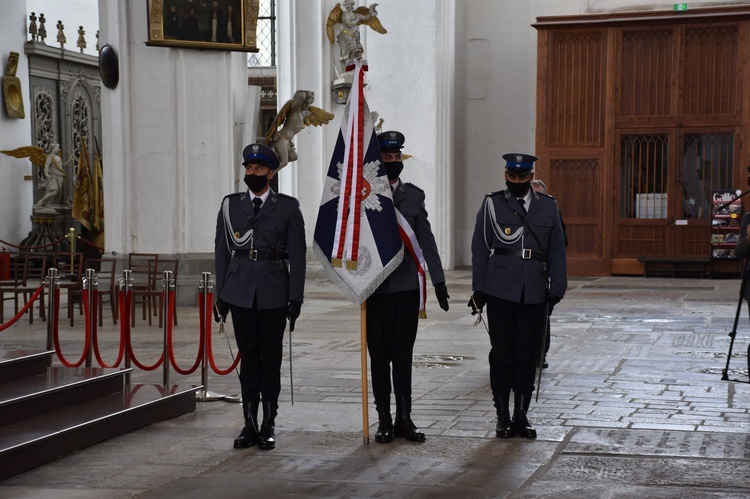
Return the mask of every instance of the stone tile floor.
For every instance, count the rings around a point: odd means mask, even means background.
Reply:
[[[428,436],[426,443],[364,444],[361,398],[360,312],[316,271],[309,271],[305,305],[293,337],[292,357],[294,400],[291,404],[289,352],[286,343],[282,393],[277,424],[277,450],[232,450],[232,440],[242,425],[240,405],[225,401],[199,402],[197,411],[93,446],[0,483],[0,498],[237,497],[571,497],[750,497],[750,390],[747,353],[750,335],[747,306],[742,307],[728,375],[731,381],[722,380],[737,308],[739,279],[683,279],[627,277],[571,278],[567,296],[553,313],[549,368],[543,371],[539,400],[532,403],[530,417],[540,436],[534,441],[496,439],[487,365],[488,339],[482,325],[475,325],[466,305],[472,287],[469,269],[447,272],[452,309],[443,313],[430,293],[427,319],[421,322],[414,355],[413,420]],[[192,365],[197,351],[198,307],[180,307],[180,325],[174,329],[176,357],[183,368]],[[23,348],[44,346],[46,323],[24,321],[0,334],[0,345]],[[137,319],[133,333],[138,358],[151,364],[161,352],[162,331]],[[73,359],[80,355],[84,321],[78,319],[73,329],[63,320],[60,326],[64,354]],[[228,365],[235,349],[232,334],[212,334],[216,363],[223,369]],[[236,376],[208,376],[209,391],[232,396],[240,390]],[[99,331],[104,358],[115,358],[118,329],[110,323]],[[133,381],[160,384],[162,372],[134,372]],[[173,382],[200,384],[200,374],[181,376],[171,373]],[[376,424],[373,402],[369,403],[368,431],[374,435]]]

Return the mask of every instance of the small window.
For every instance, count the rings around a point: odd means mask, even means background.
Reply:
[[[259,13],[256,31],[256,42],[259,52],[248,54],[248,67],[276,67],[276,27],[275,4],[275,0],[259,0]]]
[[[622,137],[620,192],[620,218],[657,219],[667,218],[668,194],[667,190],[668,160],[668,135],[627,135]]]

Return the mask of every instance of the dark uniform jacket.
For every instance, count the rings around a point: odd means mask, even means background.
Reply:
[[[425,198],[424,191],[412,184],[399,181],[396,185],[393,194],[394,203],[396,208],[408,222],[415,234],[421,248],[433,285],[445,282],[445,278],[441,261],[424,203]],[[376,290],[375,293],[387,294],[410,290],[419,289],[417,267],[409,251],[404,248],[404,256],[401,263]]]
[[[483,204],[478,213],[472,243],[472,286],[475,291],[481,291],[488,295],[520,304],[522,293],[526,304],[542,304],[546,298],[544,262],[533,258],[524,259],[519,256],[493,253],[494,247],[520,252],[524,249],[531,249],[535,254],[540,253],[540,245],[524,226],[523,222],[514,213],[522,208],[517,199],[504,190],[486,195]],[[526,221],[536,234],[544,248],[547,270],[550,280],[550,293],[561,299],[567,287],[567,277],[564,238],[557,203],[553,197],[532,190]]]
[[[750,254],[750,246],[747,237],[747,228],[750,223],[750,213],[745,213],[742,218],[740,231],[739,234],[739,239],[735,247],[735,256],[739,259],[747,258]],[[745,284],[744,297],[750,304],[750,284]]]
[[[304,222],[299,203],[295,198],[271,191],[256,217],[249,192],[227,195],[223,200],[218,215],[215,242],[216,297],[230,304],[251,309],[255,299],[259,310],[287,306],[290,301],[303,302],[306,261],[306,244]],[[288,259],[252,261],[246,257],[233,255],[235,250],[250,250],[251,248],[265,253],[280,252],[288,254]]]

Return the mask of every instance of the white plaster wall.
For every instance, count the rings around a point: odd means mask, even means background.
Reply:
[[[459,199],[455,229],[457,243],[456,266],[471,265],[470,247],[476,215],[484,194],[505,188],[502,155],[511,152],[533,153],[535,141],[536,57],[536,30],[530,26],[538,16],[581,14],[582,2],[575,0],[560,0],[553,2],[542,0],[508,0],[501,2],[490,0],[467,0],[458,2],[462,24],[458,28],[457,68],[458,90],[456,96],[457,118],[459,122],[457,133],[457,190]]]
[[[242,144],[237,143],[244,134],[249,92],[245,53],[236,53],[146,46],[147,36],[146,2],[115,2],[100,0],[101,44],[111,44],[119,54],[121,81],[115,90],[103,89],[103,153],[105,170],[106,249],[117,253],[154,252],[171,254],[212,253],[216,218],[222,196],[234,191]]]
[[[729,0],[705,0],[701,1],[655,0],[646,1],[640,0],[589,0],[582,3],[586,13],[617,12],[663,10],[673,10],[673,4],[684,3],[688,5],[688,10],[693,10],[699,8],[704,8],[724,6],[730,6],[748,4],[748,2],[735,1]]]
[[[31,144],[31,112],[29,96],[30,90],[28,72],[28,60],[24,53],[24,44],[26,40],[26,2],[5,0],[1,2],[2,10],[0,17],[0,68],[3,75],[6,73],[9,53],[18,52],[19,58],[16,74],[20,81],[23,95],[25,119],[11,119],[6,112],[4,101],[0,102],[0,150],[13,149]],[[31,213],[33,201],[32,180],[24,180],[24,176],[32,175],[32,166],[28,159],[19,159],[0,154],[0,232],[0,240],[16,245],[31,231]]]
[[[387,36],[361,29],[369,66],[367,97],[371,107],[385,119],[385,129],[399,129],[407,135],[406,152],[412,155],[402,177],[426,190],[428,209],[446,266],[470,264],[469,244],[477,208],[484,193],[503,188],[500,155],[511,150],[533,150],[535,128],[536,32],[531,26],[538,16],[564,15],[627,10],[671,10],[673,0],[503,0],[413,0],[406,4],[397,0],[381,0],[378,7]],[[46,13],[49,44],[54,44],[56,19],[66,24],[67,48],[74,49],[77,26],[83,24],[89,44],[86,53],[94,54],[97,13],[100,20],[101,44],[111,43],[120,55],[122,81],[116,90],[103,89],[105,183],[107,250],[119,252],[211,253],[216,212],[222,195],[236,190],[241,149],[255,133],[252,125],[258,106],[258,89],[246,89],[245,55],[146,46],[146,1],[84,0],[0,0],[0,58],[4,70],[10,50],[23,54],[29,12]],[[278,0],[279,100],[283,104],[297,88],[316,91],[316,105],[337,114],[330,126],[305,128],[295,139],[301,160],[279,173],[281,191],[298,197],[303,205],[310,243],[324,176],[337,135],[343,106],[333,103],[330,90],[331,47],[324,34],[325,19],[337,1]],[[32,171],[27,161],[0,155],[0,210],[4,214],[0,229],[0,239],[18,242],[31,228],[32,183],[22,179]],[[31,141],[30,120],[11,120],[0,110],[0,147],[5,149],[27,144]],[[27,117],[29,112],[27,61],[22,55],[17,73],[23,84]],[[689,2],[689,8],[750,3],[731,1]]]
[[[406,135],[404,152],[413,156],[405,164],[402,180],[414,183],[426,191],[427,207],[436,235],[444,237],[439,243],[445,266],[450,266],[450,222],[436,206],[450,201],[437,199],[439,168],[447,159],[437,157],[442,148],[438,141],[444,126],[436,123],[441,110],[436,107],[441,80],[436,73],[438,66],[439,31],[444,25],[438,14],[443,11],[435,0],[411,0],[407,9],[398,0],[382,0],[378,5],[379,19],[389,33],[383,36],[363,26],[360,31],[368,65],[366,97],[371,110],[377,111],[384,120],[384,130],[398,129]],[[279,0],[279,64],[278,69],[279,105],[283,104],[296,90],[303,89],[316,91],[315,105],[335,114],[331,123],[321,128],[306,127],[295,139],[300,159],[280,172],[280,189],[299,198],[305,215],[308,242],[311,246],[323,181],[338,134],[344,108],[333,100],[331,89],[331,56],[337,56],[339,47],[330,45],[323,29],[328,15],[336,1],[314,2]],[[454,2],[443,2],[452,6]]]

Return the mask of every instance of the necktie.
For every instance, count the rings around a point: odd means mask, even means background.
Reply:
[[[525,199],[521,198],[519,198],[518,201],[520,205],[521,208],[520,211],[524,216],[527,214],[527,211],[525,207]]]
[[[255,197],[252,201],[254,205],[254,214],[257,215],[259,211],[263,201],[260,197]]]

